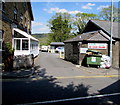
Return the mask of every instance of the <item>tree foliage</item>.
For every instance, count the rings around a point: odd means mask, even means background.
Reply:
[[[102,20],[106,20],[110,21],[111,19],[111,12],[112,14],[111,10],[112,12],[112,7],[110,6],[106,8],[104,8],[101,10],[99,16],[100,14],[100,18],[104,19]],[[113,7],[113,18],[112,16],[113,20],[114,21],[118,21],[118,13],[120,13],[120,10],[114,6]]]
[[[55,16],[54,15],[50,21],[49,20],[49,25],[47,26],[49,26],[51,30],[51,34],[50,32],[49,37],[50,41],[57,42],[62,42],[70,37],[71,29],[72,29],[70,20],[71,16],[70,14],[66,13],[56,13]]]
[[[97,19],[97,15],[96,14],[84,13],[77,13],[75,18],[74,19],[73,25],[74,23],[74,29],[78,31],[78,32],[76,33],[81,34],[88,20],[93,19]]]

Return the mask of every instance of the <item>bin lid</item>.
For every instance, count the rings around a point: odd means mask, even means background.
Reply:
[[[101,54],[103,53],[93,50],[88,50],[85,52],[91,52],[97,54]]]
[[[86,55],[89,57],[102,57],[102,55],[94,54],[90,55]]]

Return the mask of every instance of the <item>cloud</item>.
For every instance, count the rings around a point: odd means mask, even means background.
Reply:
[[[42,26],[44,24],[40,22],[34,22],[36,21],[32,22],[32,26],[34,27],[38,26]]]
[[[47,27],[47,25],[45,23],[42,23],[40,24],[40,22],[37,24],[37,22],[33,22],[34,23],[34,25],[32,25],[32,33],[47,33],[50,32],[50,30],[49,27]],[[40,25],[39,24],[40,24]],[[37,26],[37,27],[36,27]]]
[[[84,9],[91,9],[93,8],[91,7],[96,5],[92,3],[89,3],[81,7]]]
[[[40,28],[38,28],[39,33],[40,32],[42,32],[46,33],[50,31],[49,27],[45,26],[44,26]]]
[[[81,12],[77,10],[73,11],[69,11],[65,9],[55,8],[51,8],[48,10],[49,9],[44,9],[42,10],[49,12],[47,13],[52,13],[54,12],[61,13],[59,12],[63,13],[67,13],[72,14],[81,13]]]
[[[108,8],[110,6],[108,5],[102,5],[98,7],[97,10],[100,10],[104,8]]]

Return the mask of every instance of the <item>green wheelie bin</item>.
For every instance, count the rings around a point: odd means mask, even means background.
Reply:
[[[88,68],[90,66],[95,66],[100,67],[101,59],[102,55],[92,53],[94,54],[90,55],[87,55],[87,64]]]

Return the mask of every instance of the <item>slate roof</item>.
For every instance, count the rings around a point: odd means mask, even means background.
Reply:
[[[89,20],[88,24],[92,22],[94,24],[98,26],[99,28],[100,29],[104,31],[106,31],[110,36],[110,30],[111,22],[110,21],[100,20]],[[118,22],[113,22],[113,38],[120,38],[120,29],[118,28],[120,25],[120,23]],[[83,32],[84,32],[84,31],[83,30]]]
[[[101,30],[97,30],[99,31],[94,31],[81,34],[82,35],[77,36],[74,38],[64,41],[65,43],[68,42],[72,42],[85,41],[109,41],[110,37],[106,37],[108,36]]]
[[[62,42],[51,42],[50,45],[64,45],[64,43]]]

